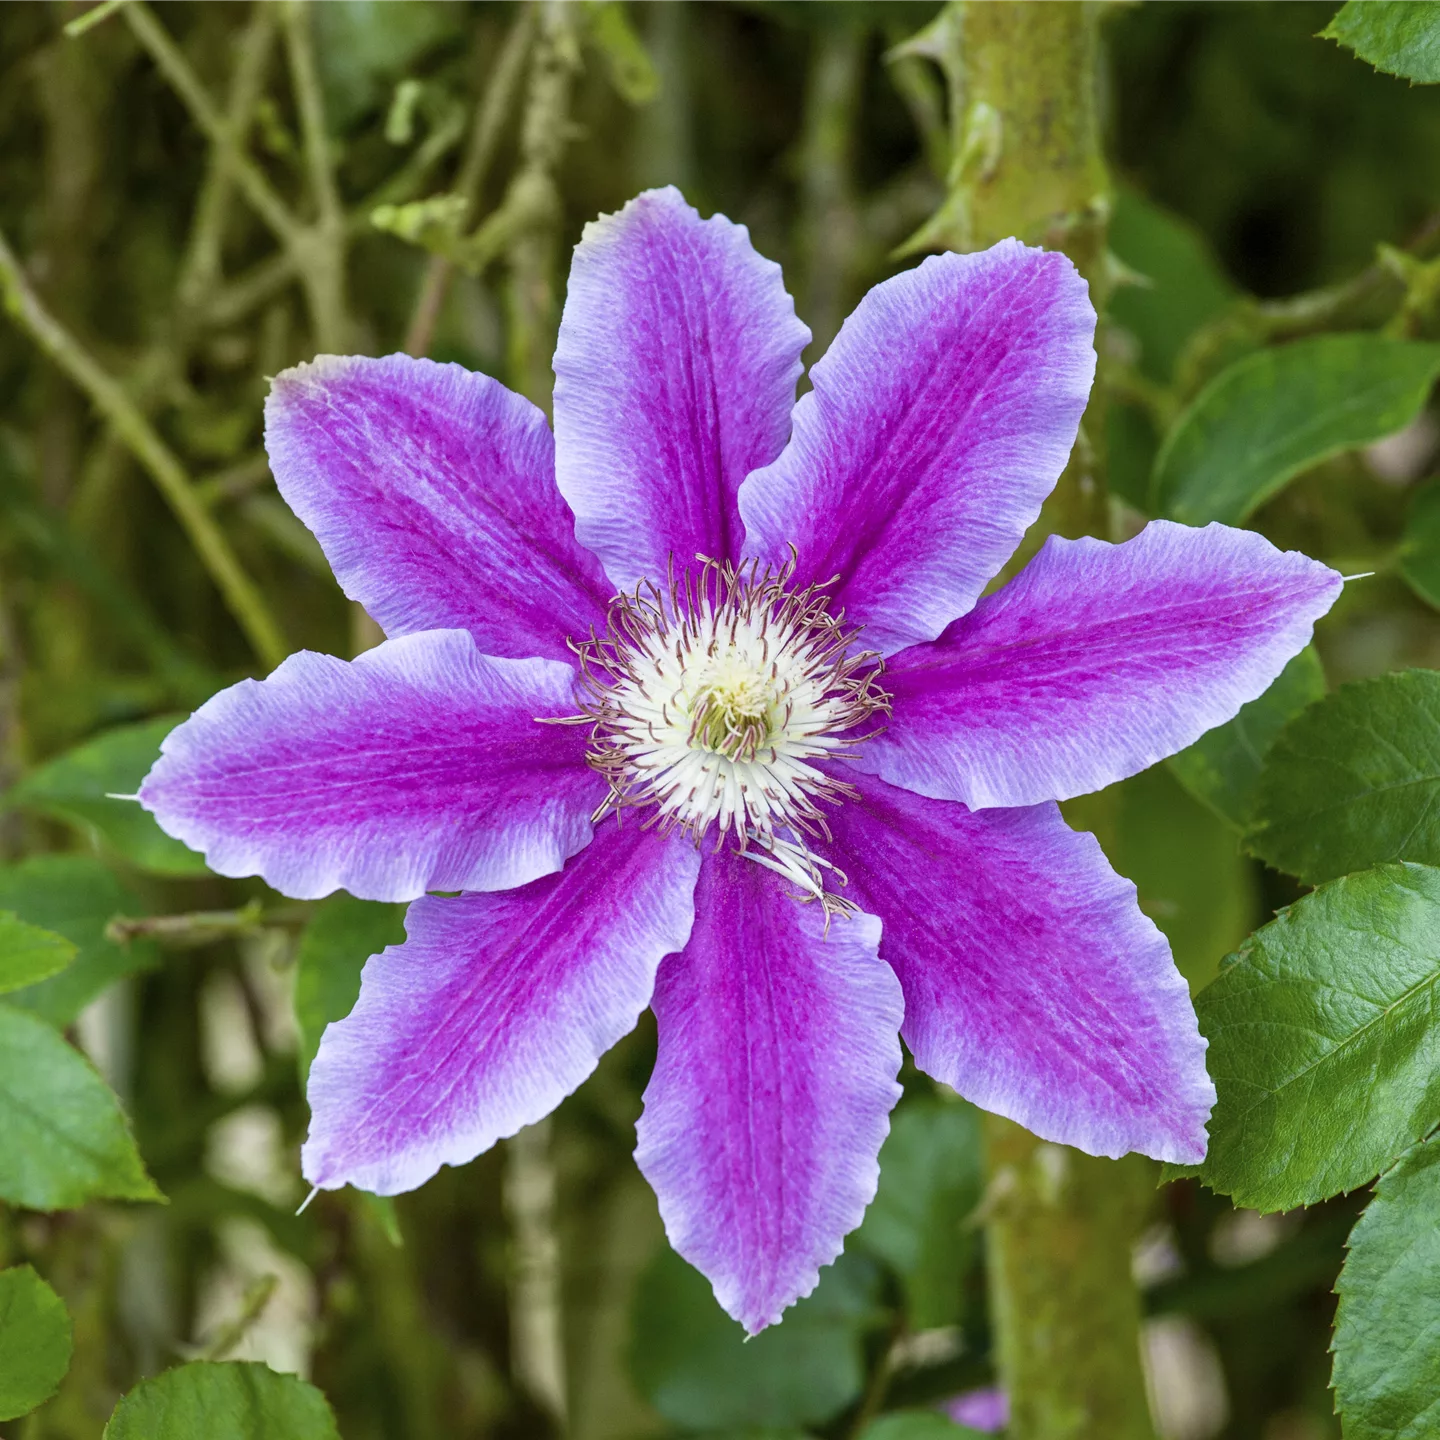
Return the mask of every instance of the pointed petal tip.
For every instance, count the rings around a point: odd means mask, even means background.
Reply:
[[[660,968],[654,1000],[660,1047],[637,1130],[636,1162],[656,1193],[671,1247],[710,1279],[718,1304],[752,1335],[777,1322],[788,1307],[814,1290],[822,1268],[836,1260],[877,1190],[879,1154],[900,1089],[902,995],[896,975],[876,953],[881,924],[872,916],[833,925],[827,938],[817,907],[797,904],[776,876],[731,854],[707,856],[696,892],[696,922],[690,945]]]
[[[563,871],[509,892],[421,898],[408,912],[406,940],[366,962],[357,1003],[349,1016],[325,1029],[306,1089],[313,1116],[302,1156],[306,1179],[325,1188],[347,1183],[381,1195],[413,1190],[446,1166],[462,1165],[551,1112],[591,1074],[602,1056],[632,1029],[649,1001],[660,960],[684,946],[693,916],[692,894],[700,861],[690,845],[638,830],[606,826]]]
[[[1260,534],[1214,523],[1201,528],[1157,519],[1122,544],[1051,536],[1024,570],[933,641],[915,645],[888,662],[886,682],[895,707],[891,723],[857,758],[857,766],[916,793],[981,809],[1024,807],[1100,790],[1179,751],[1259,697],[1311,639],[1315,625],[1331,608],[1345,584],[1338,572],[1299,551],[1281,551]]]
[[[519,885],[560,868],[590,837],[597,779],[584,763],[582,737],[571,730],[531,725],[534,714],[564,710],[572,695],[573,670],[562,662],[484,657],[466,630],[431,631],[386,642],[351,662],[303,651],[290,656],[267,681],[245,680],[213,697],[166,737],[160,757],[140,787],[141,802],[167,833],[205,856],[211,870],[230,877],[257,875],[291,898],[315,899],[343,887],[359,898],[386,901],[415,900],[429,890],[491,891]]]

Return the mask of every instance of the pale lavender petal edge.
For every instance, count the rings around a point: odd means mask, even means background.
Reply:
[[[216,695],[164,739],[160,758],[140,787],[139,798],[165,831],[205,855],[211,870],[232,877],[258,875],[286,895],[309,900],[343,887],[360,898],[394,901],[415,899],[430,889],[494,890],[518,885],[559,868],[591,835],[590,815],[606,786],[585,762],[585,736],[576,727],[542,724],[538,718],[574,712],[574,670],[560,661],[481,656],[467,631],[430,631],[385,643],[349,662],[311,652],[297,652],[264,681],[247,680]]]
[[[303,1150],[303,1172],[310,1183],[326,1190],[348,1184],[384,1195],[415,1189],[444,1165],[460,1165],[549,1113],[591,1074],[602,1055],[632,1029],[649,1001],[660,959],[684,946],[691,927],[698,854],[693,845],[610,821],[563,871],[501,894],[422,898],[409,907],[406,941],[368,959],[357,1004],[347,1018],[327,1027],[309,1075],[312,1126]]]
[[[686,949],[662,965],[654,998],[660,1048],[637,1130],[636,1161],[655,1190],[671,1245],[711,1280],[718,1303],[752,1334],[779,1320],[787,1306],[814,1290],[821,1268],[835,1259],[876,1191],[879,1149],[889,1129],[889,1113],[899,1095],[901,993],[893,972],[875,955],[881,924],[866,914],[834,922],[827,937],[819,906],[803,904],[781,878],[733,852],[707,855],[697,887],[695,928]]]
[[[775,459],[788,437],[801,356],[810,332],[796,317],[778,265],[754,251],[746,228],[718,215],[704,221],[673,187],[642,193],[619,211],[587,225],[574,255],[554,363],[556,456],[558,486],[575,513],[579,539],[600,557],[615,589],[629,590],[645,578],[663,584],[671,561],[686,567],[698,552],[719,560],[737,558],[741,543],[735,495],[748,472]]]
[[[863,643],[886,654],[935,636],[970,607],[1017,546],[1067,462],[1093,378],[1095,315],[1085,283],[1067,257],[1006,240],[981,253],[939,255],[875,287],[864,297],[812,374],[813,389],[796,405],[792,440],[774,463],[750,476],[739,493],[748,554],[779,564],[797,547],[800,582],[835,580],[832,603],[865,629]]]
[[[847,767],[836,767],[861,793],[829,816],[835,839],[826,852],[848,875],[847,897],[882,919],[881,956],[897,971],[905,996],[904,1037],[920,1067],[974,1103],[1018,1122],[1042,1138],[1110,1158],[1134,1151],[1177,1163],[1198,1163],[1207,1151],[1206,1123],[1215,1099],[1193,1005],[1164,937],[1138,906],[1135,887],[1113,871],[1093,835],[1069,829],[1055,805],[973,812],[957,802],[929,800]]]
[[[1124,544],[1052,536],[1026,569],[933,641],[890,658],[884,682],[895,707],[886,731],[861,748],[856,765],[921,794],[962,801],[973,808],[1021,806],[1087,793],[1127,777],[1186,747],[1263,693],[1312,636],[1314,623],[1330,609],[1343,585],[1336,571],[1296,551],[1281,552],[1260,534],[1213,524],[1201,529],[1156,520]]]

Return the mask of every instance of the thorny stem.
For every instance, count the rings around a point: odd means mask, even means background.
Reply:
[[[508,235],[510,276],[510,374],[515,388],[548,411],[551,397],[550,359],[555,333],[559,199],[554,173],[570,133],[569,110],[572,83],[581,63],[574,13],[569,0],[541,0],[521,137],[520,167],[500,208],[477,235],[507,213],[515,217],[515,230]],[[560,1249],[554,1214],[556,1184],[549,1119],[520,1132],[507,1142],[505,1194],[513,1244],[511,1318],[514,1369],[520,1384],[563,1425],[568,1411],[562,1317]]]
[[[1117,1164],[1040,1140],[1006,1119],[987,1116],[987,1258],[1000,1373],[1011,1402],[1011,1440],[1149,1440],[1153,1433],[1146,1401],[1139,1340],[1140,1306],[1130,1273],[1130,1246],[1153,1197],[1154,1166],[1137,1156]],[[952,0],[932,34],[950,86],[954,137],[948,198],[917,240],[919,247],[983,248],[1008,235],[1065,250],[1089,282],[1097,310],[1104,311],[1110,202],[1098,113],[1099,6],[1084,3]],[[1092,400],[1071,460],[1040,526],[1070,534],[1107,534],[1109,523],[1100,417]],[[1104,835],[1110,815],[1103,795],[1090,816]]]
[[[47,311],[35,293],[4,236],[0,232],[0,295],[9,314],[84,393],[151,476],[193,545],[256,654],[269,669],[279,664],[289,650],[262,594],[243,569],[210,512],[196,492],[186,470],[125,391]]]
[[[806,302],[803,312],[812,329],[816,354],[824,351],[839,330],[860,239],[860,223],[852,178],[868,33],[861,23],[846,23],[821,31],[809,68],[803,138],[803,241],[806,258]]]
[[[527,3],[511,25],[493,67],[482,102],[477,111],[468,148],[456,179],[454,190],[467,205],[463,223],[469,224],[496,151],[503,126],[516,98],[533,35],[535,23],[535,6]],[[453,261],[439,254],[430,256],[403,347],[412,356],[421,357],[429,352],[455,267]]]
[[[516,389],[549,412],[552,386],[550,363],[554,343],[560,200],[554,175],[571,132],[569,113],[572,83],[580,67],[579,43],[569,0],[542,0],[521,137],[521,163],[499,210],[477,230],[473,243],[481,245],[488,235],[507,247],[510,271],[510,369]]]

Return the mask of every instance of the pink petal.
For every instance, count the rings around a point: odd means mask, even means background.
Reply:
[[[610,590],[597,561],[575,541],[573,518],[555,486],[552,438],[542,412],[492,379],[462,368],[396,354],[380,359],[326,356],[278,375],[266,406],[266,444],[280,494],[317,536],[345,593],[363,605],[391,637],[432,629],[467,628],[487,655],[565,657],[565,639],[602,622]]]
[[[1213,524],[1201,530],[1157,520],[1124,545],[1052,537],[1021,574],[948,628],[940,640],[904,651],[888,662],[884,683],[894,699],[894,713],[885,733],[861,747],[855,764],[920,794],[962,801],[973,808],[1029,805],[1100,789],[1182,749],[1261,694],[1311,638],[1314,623],[1333,603],[1342,586],[1339,574],[1297,552],[1280,552],[1260,535]]]
[[[820,1267],[833,1261],[876,1191],[879,1149],[898,1095],[900,992],[892,972],[876,955],[880,924],[868,914],[833,921],[827,938],[819,906],[800,903],[780,877],[733,852],[708,855],[697,886],[695,927],[689,945],[661,968],[653,1004],[659,1029],[659,1052],[638,1129],[637,1161],[656,1192],[671,1245],[710,1279],[719,1303],[752,1334],[777,1321],[785,1308],[815,1288]]]
[[[503,894],[426,897],[409,907],[406,942],[369,959],[363,972],[360,997],[349,1018],[327,1027],[310,1073],[311,1130],[302,1155],[306,1179],[323,1189],[348,1184],[383,1195],[414,1189],[444,1165],[460,1165],[549,1112],[588,1077],[603,1054],[633,1028],[650,997],[661,957],[682,948],[690,931],[698,855],[692,845],[610,823],[560,872]]]
[[[591,838],[590,814],[605,794],[605,784],[584,761],[586,734],[576,727],[539,724],[537,718],[574,712],[573,670],[558,661],[497,659],[481,655],[464,631],[432,631],[385,643],[350,662],[306,651],[291,656],[265,681],[246,680],[212,698],[169,736],[138,797],[166,831],[206,856],[210,868],[226,876],[259,875],[284,894],[313,899],[342,887],[363,899],[412,900],[430,889],[496,890],[518,885],[557,869]]]
[[[886,653],[934,637],[969,608],[1016,547],[1066,464],[1094,375],[1094,315],[1085,283],[1065,257],[1005,240],[983,253],[939,255],[869,291],[812,374],[815,389],[795,406],[793,438],[776,463],[750,477],[739,495],[748,553],[776,562],[798,547],[800,581],[837,579],[834,602],[865,628],[865,644]]]
[[[832,859],[850,876],[847,897],[882,919],[881,953],[900,977],[905,997],[904,1037],[920,1067],[973,1102],[1017,1121],[1041,1137],[1112,1158],[1135,1149],[1160,1159],[1192,1164],[1205,1156],[1205,1123],[1215,1098],[1191,1000],[1163,936],[1137,906],[1134,885],[1114,874],[1093,836],[1069,830],[1054,805],[973,813],[958,803],[926,799],[845,767],[862,797],[832,811]]]
[[[748,472],[773,460],[785,443],[808,330],[796,318],[778,266],[755,253],[746,230],[720,215],[703,222],[675,188],[645,192],[616,213],[589,224],[575,252],[554,363],[557,472],[561,490],[575,512],[579,539],[600,557],[615,589],[630,590],[643,578],[664,582],[671,558],[685,566],[700,552],[717,559],[738,557],[741,533],[734,497]]]

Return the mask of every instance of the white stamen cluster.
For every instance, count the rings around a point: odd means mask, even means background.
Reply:
[[[610,793],[595,818],[629,806],[653,810],[643,823],[701,838],[714,825],[719,845],[729,833],[742,854],[785,875],[832,914],[854,908],[825,889],[823,871],[835,868],[808,848],[807,839],[830,835],[822,807],[855,794],[852,787],[820,771],[813,761],[847,757],[867,735],[854,732],[877,712],[888,712],[889,698],[877,684],[883,665],[875,652],[850,652],[856,633],[828,611],[823,585],[789,589],[794,565],[761,568],[756,561],[739,567],[699,557],[700,565],[662,589],[649,581],[613,602],[606,633],[575,644],[587,696],[583,717],[593,725],[589,762],[609,781]]]

